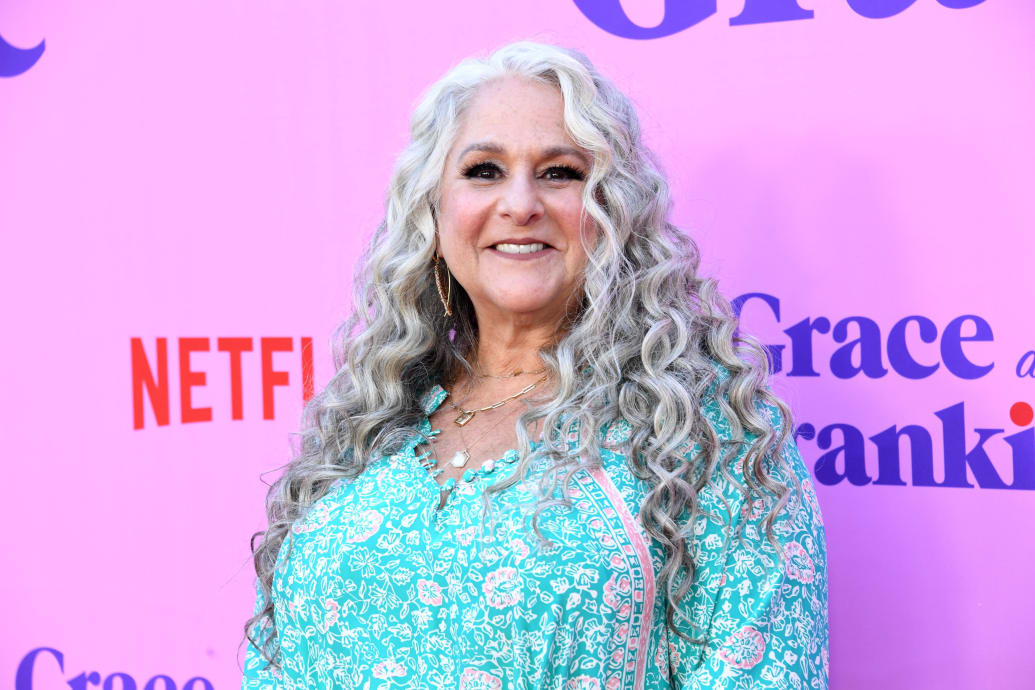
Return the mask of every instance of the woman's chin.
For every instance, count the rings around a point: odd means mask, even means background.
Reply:
[[[529,290],[523,294],[519,293],[493,300],[495,311],[504,315],[512,315],[516,318],[538,315],[558,315],[563,313],[563,299],[559,296],[540,296]]]

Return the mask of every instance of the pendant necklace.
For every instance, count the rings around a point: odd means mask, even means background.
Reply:
[[[501,407],[508,402],[517,398],[531,391],[540,383],[545,381],[547,377],[544,376],[516,393],[488,406],[483,407],[470,410],[465,409],[454,403],[450,402],[450,406],[461,413],[453,420],[457,425],[462,427],[473,419],[478,412],[483,412]]]
[[[434,437],[430,437],[429,442],[430,454],[435,458],[428,463],[420,462],[434,477],[442,473],[443,469],[433,469],[438,463],[437,450]],[[449,463],[455,467],[462,467],[466,464],[470,457],[469,447],[460,431],[461,440],[465,447],[454,455]],[[475,441],[475,445],[503,422],[509,419],[512,415],[505,415],[493,425]],[[496,465],[496,459],[489,458],[482,465],[481,470],[487,473],[494,472]],[[440,486],[440,492],[451,492],[455,484],[455,480],[451,478]],[[468,469],[465,473],[463,481],[469,481],[473,479],[472,470]]]
[[[509,401],[523,395],[531,390],[539,383],[545,380],[545,377],[531,384],[521,391],[487,407],[475,410],[466,410],[455,403],[450,403],[453,408],[462,412],[454,421],[459,427],[460,437],[464,448],[456,452],[450,460],[451,466],[459,468],[465,466],[470,459],[470,446],[462,434],[462,427],[472,419],[477,412],[490,410],[500,407]],[[475,445],[499,425],[508,416],[504,416],[492,426],[475,441]]]
[[[462,429],[458,429],[463,447],[462,449],[456,452],[450,461],[450,465],[457,468],[464,467],[471,458],[470,449],[476,445],[503,422],[509,418],[509,415],[503,417],[491,426],[475,440],[473,444],[468,444],[463,434]],[[492,459],[486,461],[483,466],[493,463]],[[485,468],[490,471],[494,468],[490,466]]]

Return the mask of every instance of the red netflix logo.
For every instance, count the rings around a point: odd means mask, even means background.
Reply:
[[[170,381],[168,361],[168,338],[157,338],[155,342],[155,361],[150,361],[141,338],[131,338],[131,362],[133,397],[133,429],[144,429],[145,393],[158,426],[170,424]],[[191,402],[192,388],[206,386],[207,372],[191,369],[191,353],[211,351],[210,337],[177,338],[181,423],[213,421],[212,407],[194,407]],[[289,337],[261,337],[259,341],[261,360],[261,380],[264,419],[274,419],[274,387],[291,385],[289,371],[274,370],[273,354],[280,352],[294,352],[294,339]],[[231,393],[231,415],[234,420],[243,419],[242,380],[242,353],[253,351],[254,339],[249,337],[221,337],[216,339],[217,350],[228,354],[228,369]],[[314,396],[312,338],[301,336],[299,349],[303,402]]]

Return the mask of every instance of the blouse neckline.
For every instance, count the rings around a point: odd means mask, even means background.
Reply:
[[[513,448],[506,450],[501,457],[494,459],[492,469],[486,471],[484,467],[468,469],[460,483],[449,478],[451,488],[444,504],[439,508],[440,496],[445,484],[440,484],[422,464],[420,460],[429,456],[431,451],[418,455],[416,448],[423,440],[422,436],[432,437],[442,431],[432,428],[430,417],[443,403],[449,395],[448,391],[433,378],[426,391],[419,396],[419,403],[422,413],[417,425],[417,431],[406,445],[403,453],[411,469],[422,474],[422,482],[433,490],[431,500],[432,515],[441,516],[448,512],[461,499],[455,498],[461,493],[460,486],[467,485],[474,489],[462,491],[466,495],[479,495],[484,488],[486,479],[491,479],[504,473],[504,468],[514,464],[521,458],[518,450]],[[531,452],[543,444],[543,440],[529,442]]]

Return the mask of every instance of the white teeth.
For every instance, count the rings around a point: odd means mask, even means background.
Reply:
[[[547,246],[543,243],[519,244],[502,243],[494,246],[500,252],[513,254],[530,253],[540,251]]]

